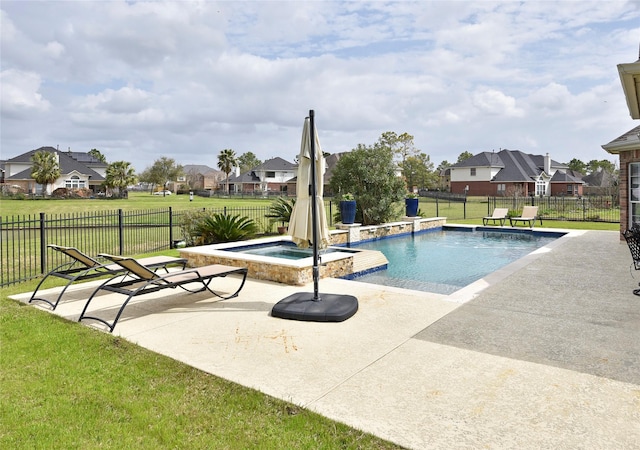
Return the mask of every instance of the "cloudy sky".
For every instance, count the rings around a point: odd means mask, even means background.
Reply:
[[[1,159],[6,159],[45,145],[82,152],[97,147],[110,162],[126,160],[140,172],[162,156],[172,157],[180,164],[205,164],[216,168],[218,152],[229,147],[239,155],[251,151],[263,160],[279,156],[292,162],[299,150],[303,119],[313,108],[323,150],[330,153],[352,150],[358,144],[373,144],[384,131],[412,134],[417,148],[428,154],[437,166],[443,159],[454,163],[461,151],[479,152],[509,148],[535,154],[549,153],[557,161],[603,159],[616,160],[600,147],[637,125],[629,116],[616,65],[637,61],[640,42],[640,1],[366,1],[90,1],[1,1]]]

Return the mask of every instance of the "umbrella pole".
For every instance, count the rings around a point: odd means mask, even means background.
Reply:
[[[353,316],[358,310],[358,299],[351,295],[323,293],[321,299],[318,288],[319,274],[318,238],[319,234],[318,200],[316,197],[320,183],[316,183],[316,175],[318,171],[316,165],[316,152],[321,150],[316,144],[314,117],[314,110],[309,110],[309,116],[305,120],[301,150],[301,159],[306,157],[306,152],[311,151],[311,167],[309,173],[311,177],[308,187],[311,200],[310,204],[312,208],[311,217],[312,222],[313,270],[314,292],[308,292],[294,293],[279,301],[274,305],[271,311],[272,316],[286,319],[322,322],[341,322]],[[309,126],[310,146],[306,148],[307,142],[304,138],[307,132],[307,126]]]
[[[313,273],[314,289],[314,295],[313,300],[317,301],[321,300],[319,296],[319,288],[318,284],[319,276],[318,237],[318,227],[316,190],[316,156],[315,139],[314,110],[309,110],[310,126],[310,137],[311,141],[310,145],[311,153],[311,182],[309,186],[311,199],[312,215],[312,224],[313,240],[312,244],[313,248],[313,265],[312,269]]]

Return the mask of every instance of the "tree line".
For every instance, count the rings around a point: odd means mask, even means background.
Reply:
[[[381,134],[377,142],[371,145],[359,144],[353,150],[342,155],[333,171],[331,189],[337,194],[348,192],[360,195],[361,202],[370,197],[372,206],[376,201],[381,202],[378,207],[385,210],[381,195],[388,192],[394,200],[409,192],[424,189],[434,190],[444,188],[441,172],[454,164],[444,160],[436,167],[427,154],[416,147],[413,136],[405,132],[400,134],[392,131],[388,131]],[[153,189],[160,186],[164,187],[181,177],[185,177],[185,188],[193,188],[197,173],[185,173],[184,167],[171,158],[163,156],[137,175],[129,162],[119,161],[108,163],[104,185],[113,195],[122,196],[128,187],[139,182],[148,183]],[[242,174],[262,164],[253,152],[247,152],[239,156],[231,149],[222,149],[218,155],[217,167],[225,174],[225,191],[229,193],[229,179],[231,173],[237,166]],[[31,175],[36,182],[43,185],[52,184],[60,175],[60,169],[54,154],[44,151],[34,153]],[[567,165],[569,169],[584,175],[603,170],[616,177],[617,172],[616,164],[604,159],[585,162],[574,157]],[[103,163],[107,163],[106,157],[99,150],[94,148],[87,153]],[[464,151],[457,157],[456,164],[474,156],[470,151]],[[381,192],[374,189],[385,177],[389,178],[380,185]]]

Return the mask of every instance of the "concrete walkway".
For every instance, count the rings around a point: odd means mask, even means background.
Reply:
[[[343,323],[315,323],[290,321],[270,317],[269,310],[279,300],[302,289],[274,283],[249,280],[238,298],[217,302],[206,295],[159,292],[130,303],[114,334],[200,369],[310,409],[409,448],[422,449],[481,448],[539,448],[638,449],[640,445],[640,298],[631,293],[640,280],[640,274],[630,274],[631,255],[617,232],[571,232],[571,234],[450,296],[426,293],[333,279],[320,280],[320,292],[347,293],[357,296],[361,307],[355,316]],[[90,289],[80,285],[54,313],[72,319],[77,318]],[[102,314],[113,313],[113,295],[104,295],[94,307]],[[218,287],[230,291],[238,280],[224,279]],[[27,294],[13,298],[29,299]]]

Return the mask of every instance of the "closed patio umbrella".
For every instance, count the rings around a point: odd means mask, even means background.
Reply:
[[[318,286],[319,280],[319,260],[318,249],[327,247],[329,240],[328,228],[322,196],[323,190],[324,160],[315,128],[314,119],[314,111],[310,110],[304,124],[302,137],[297,184],[297,197],[289,225],[289,233],[296,244],[301,247],[308,247],[311,241],[313,249],[313,271],[314,293],[295,293],[279,301],[272,309],[272,316],[288,319],[308,321],[335,322],[343,321],[354,315],[358,308],[358,300],[352,295],[320,294]]]
[[[292,236],[292,240],[299,248],[308,248],[310,242],[317,243],[319,249],[327,248],[329,241],[329,236],[323,197],[323,176],[325,171],[324,160],[319,140],[315,129],[311,133],[310,118],[306,118],[304,122],[297,177],[296,190],[297,199],[292,211],[288,230],[288,234]],[[315,165],[314,175],[315,185],[315,202],[312,202],[311,183],[311,163]],[[313,234],[314,216],[317,217],[317,237]],[[312,133],[314,137],[314,154],[312,159],[311,138]],[[315,203],[315,216],[314,215],[314,207],[312,203]]]

